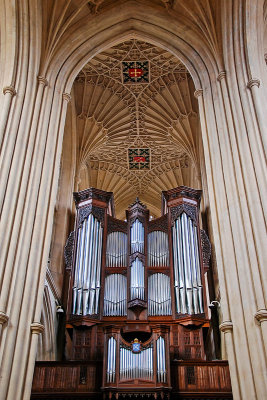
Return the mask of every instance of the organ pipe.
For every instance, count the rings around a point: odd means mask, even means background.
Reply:
[[[131,252],[132,254],[136,252],[144,253],[144,228],[142,223],[137,219],[136,219],[132,225],[131,228],[130,239],[131,237]]]
[[[186,213],[182,213],[181,216],[176,219],[172,231],[173,253],[174,281],[176,304],[176,310],[178,313],[189,314],[196,314],[204,312],[203,303],[201,276],[198,243],[198,235],[197,228],[190,217]]]
[[[166,381],[166,366],[165,347],[165,339],[160,336],[157,340],[156,344],[157,356],[157,378],[158,382],[165,383]]]
[[[107,364],[107,378],[106,378],[108,383],[112,383],[115,382],[116,366],[116,340],[112,337],[111,336],[108,340],[108,345]]]
[[[120,349],[120,380],[128,380],[142,378],[142,379],[153,380],[153,347],[151,343],[148,347],[143,349],[138,353],[134,353],[131,348],[121,344]]]
[[[113,232],[107,235],[106,261],[106,267],[120,267],[127,266],[127,236],[125,233],[121,232]]]
[[[118,274],[111,274],[105,278],[104,301],[104,311],[103,316],[122,316],[127,315],[127,279],[124,275]]]
[[[148,264],[149,266],[158,267],[164,266],[164,267],[169,265],[169,253],[168,236],[165,232],[159,231],[154,231],[148,234]]]
[[[135,299],[139,299],[144,300],[145,287],[144,278],[144,266],[141,260],[137,257],[133,262],[131,266],[131,287],[130,285],[131,300]]]
[[[102,245],[103,229],[99,221],[91,213],[82,223],[78,230],[77,248],[75,269],[73,289],[73,314],[84,315],[92,315],[98,313],[99,296],[100,286],[101,261],[102,257]]]
[[[149,276],[148,281],[148,311],[149,315],[153,316],[162,315],[172,315],[171,306],[171,300],[170,281],[170,277],[162,273],[156,273]]]

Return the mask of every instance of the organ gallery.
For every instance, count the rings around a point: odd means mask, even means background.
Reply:
[[[207,358],[206,349],[212,345],[206,341],[211,322],[208,313],[205,280],[205,274],[209,268],[210,244],[206,232],[200,229],[199,212],[202,191],[182,186],[162,192],[162,216],[151,220],[148,208],[137,199],[126,211],[126,220],[115,219],[113,193],[91,188],[74,194],[76,209],[75,229],[70,235],[65,248],[66,270],[66,335],[68,339],[66,350],[69,360],[86,362],[79,369],[81,385],[95,386],[94,390],[101,392],[104,398],[118,398],[142,396],[161,399],[175,397],[175,393],[190,388],[194,391],[197,379],[210,392],[220,390],[226,397],[231,396],[228,366],[223,362],[214,362],[215,370],[199,370],[195,362],[205,365]],[[95,372],[98,382],[87,372],[86,361],[97,362]],[[214,374],[215,386],[208,387],[208,374]],[[42,370],[40,365],[35,374],[37,383]],[[181,360],[188,363],[180,366]]]

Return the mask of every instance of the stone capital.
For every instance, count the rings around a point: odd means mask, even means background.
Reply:
[[[71,97],[69,93],[63,93],[63,95],[62,96],[65,101],[69,102],[71,99]]]
[[[31,325],[31,330],[32,334],[37,334],[37,335],[41,334],[44,330],[44,326],[40,323],[36,322],[33,322]]]
[[[41,76],[38,76],[37,79],[39,84],[44,85],[42,86],[46,86],[48,85],[48,81],[45,77]]]
[[[7,314],[5,312],[1,311],[0,312],[0,324],[3,325],[9,320],[9,318]]]
[[[253,78],[249,80],[247,84],[247,86],[250,90],[253,86],[255,86],[259,87],[260,85],[260,80],[256,78]]]
[[[197,98],[203,95],[203,90],[201,89],[197,89],[196,91],[195,89],[194,96]]]
[[[230,332],[230,334],[233,330],[233,325],[232,321],[224,321],[219,327],[220,331],[226,333]]]
[[[257,321],[261,324],[262,322],[267,321],[267,309],[261,309],[257,311],[254,316]]]
[[[226,78],[226,72],[224,71],[222,71],[218,74],[217,79],[219,82]]]
[[[3,91],[4,95],[8,93],[12,95],[13,96],[17,95],[16,94],[16,91],[14,87],[12,86],[7,86],[3,88]]]

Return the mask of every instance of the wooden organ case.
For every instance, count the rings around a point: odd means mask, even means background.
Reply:
[[[200,230],[199,221],[199,210],[201,191],[182,186],[162,193],[162,217],[150,221],[148,209],[138,199],[127,209],[125,222],[114,218],[113,194],[92,188],[74,194],[77,212],[75,228],[68,240],[65,251],[67,274],[67,317],[66,326],[68,334],[67,350],[68,358],[72,360],[94,360],[99,366],[97,374],[102,376],[101,388],[104,398],[121,398],[141,395],[157,399],[169,398],[172,388],[176,383],[172,381],[170,364],[177,360],[205,360],[203,329],[209,326],[204,280],[204,274],[208,267],[210,252],[210,246],[206,233]],[[194,379],[190,365],[186,370],[187,380]]]

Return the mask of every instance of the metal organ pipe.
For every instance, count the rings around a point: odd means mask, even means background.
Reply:
[[[156,344],[157,356],[157,378],[158,382],[166,383],[166,368],[165,349],[165,339],[160,336],[157,340]]]
[[[198,243],[198,235],[197,228],[191,218],[186,213],[182,213],[180,217],[175,220],[175,224],[172,228],[173,254],[174,276],[174,280],[176,300],[176,311],[179,313],[196,314],[204,312],[203,305],[202,287]]]
[[[73,291],[73,314],[92,315],[98,312],[99,295],[102,252],[102,241],[103,229],[99,221],[91,213],[82,223],[78,230],[77,249],[75,269]]]
[[[111,274],[105,278],[104,301],[104,316],[122,316],[127,315],[127,279],[124,275],[120,274]]]
[[[120,347],[120,380],[145,379],[149,380],[153,380],[153,348],[152,344],[147,347],[143,349],[138,353],[132,352],[132,348],[121,344]]]
[[[130,268],[131,268],[131,285],[130,290],[131,296],[131,300],[138,298],[139,299],[144,300],[144,293],[145,289],[144,282],[144,266],[141,260],[137,257],[133,262]]]
[[[155,267],[160,266],[168,266],[169,264],[169,253],[168,236],[165,232],[159,231],[154,231],[148,234],[148,265],[151,266]]]
[[[113,232],[107,235],[107,239],[106,260],[106,267],[120,267],[127,266],[127,236],[125,233],[121,232],[117,231],[119,232]]]
[[[170,281],[170,277],[162,273],[156,273],[149,276],[148,281],[148,311],[149,315],[153,316],[162,315],[172,315],[171,306],[171,300]]]
[[[132,225],[131,228],[131,232],[130,236],[131,240],[131,252],[132,254],[136,252],[144,253],[144,228],[142,223],[137,219],[136,219]]]
[[[116,340],[112,337],[111,336],[108,340],[108,345],[107,364],[107,382],[110,383],[115,382],[116,368]]]

